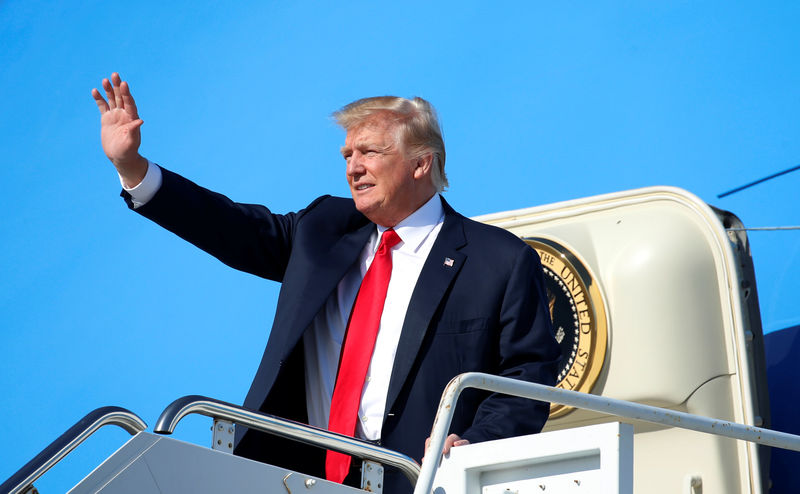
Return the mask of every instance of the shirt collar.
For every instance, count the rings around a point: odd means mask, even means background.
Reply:
[[[403,242],[399,248],[404,249],[410,249],[415,253],[437,225],[443,222],[444,216],[444,211],[439,193],[432,196],[428,201],[410,215],[396,225],[394,229],[400,237]],[[378,235],[378,239],[389,228],[377,225]]]

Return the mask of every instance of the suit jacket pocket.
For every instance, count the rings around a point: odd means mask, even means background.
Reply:
[[[459,334],[470,333],[480,331],[485,331],[489,326],[489,319],[484,317],[454,320],[441,320],[436,329],[436,334]]]
[[[491,372],[494,359],[490,356],[497,349],[489,330],[491,327],[489,318],[482,317],[468,319],[454,320],[447,323],[443,320],[439,323],[433,337],[430,354],[435,356],[431,361],[437,372],[443,372],[445,382],[461,373],[470,371]]]

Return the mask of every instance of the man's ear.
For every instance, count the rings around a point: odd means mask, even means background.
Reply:
[[[416,159],[415,163],[414,174],[414,179],[419,179],[431,175],[433,163],[433,153],[428,153]]]

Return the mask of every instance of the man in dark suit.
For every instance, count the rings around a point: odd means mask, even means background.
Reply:
[[[138,155],[140,121],[128,86],[115,74],[103,83],[108,101],[95,89],[92,93],[102,114],[102,146],[121,177],[125,198],[131,208],[236,268],[282,283],[275,319],[264,355],[245,401],[246,407],[353,435],[421,459],[442,389],[452,377],[462,372],[479,371],[553,385],[559,351],[552,334],[539,261],[534,251],[508,232],[466,219],[452,209],[438,193],[446,186],[444,146],[435,113],[426,100],[389,97],[369,98],[352,103],[333,115],[348,133],[342,150],[352,199],[322,196],[297,213],[274,214],[262,206],[238,204],[155,165]],[[538,432],[546,421],[548,404],[475,391],[462,394],[445,447]],[[326,460],[324,452],[238,428],[236,454],[322,476]],[[358,377],[356,425],[344,430],[335,423],[334,413],[341,405],[342,375],[349,371],[348,345],[359,345],[369,339],[366,374]],[[359,305],[373,264],[387,263],[391,277],[385,281],[374,334],[366,338],[349,324],[359,319]],[[408,483],[389,472],[384,484],[388,493],[407,491]],[[384,247],[386,235],[397,235],[396,243]],[[328,456],[328,478],[333,478]]]

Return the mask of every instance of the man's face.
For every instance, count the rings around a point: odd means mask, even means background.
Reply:
[[[386,116],[375,115],[359,126],[349,130],[341,152],[347,163],[346,174],[351,193],[358,210],[373,222],[388,227],[394,226],[416,210],[432,196],[434,191],[429,179],[429,167],[424,166],[425,160],[408,159],[403,144],[397,141],[395,126]]]

